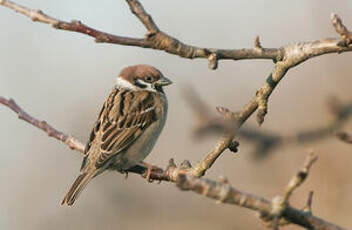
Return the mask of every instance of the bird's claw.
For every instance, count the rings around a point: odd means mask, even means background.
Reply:
[[[153,181],[154,180],[150,178],[153,167],[153,166],[147,163],[143,162],[144,165],[147,169],[145,178],[146,178],[148,182],[152,183]]]

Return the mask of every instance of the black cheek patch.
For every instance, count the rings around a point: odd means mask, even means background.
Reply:
[[[137,87],[141,88],[145,88],[148,86],[144,84],[143,84],[137,80],[136,79],[134,83]]]

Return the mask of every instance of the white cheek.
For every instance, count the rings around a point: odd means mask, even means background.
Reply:
[[[128,81],[119,77],[118,77],[116,81],[117,86],[125,88],[133,89],[134,90],[138,88],[136,86],[132,84]]]
[[[139,85],[137,84],[136,88],[143,90],[154,92],[157,92],[155,88],[153,87],[151,83],[149,83],[142,81],[138,79],[136,81],[141,85],[147,86],[142,88],[137,86]]]
[[[151,84],[144,82],[142,82],[138,80],[140,84],[146,85],[146,87],[145,88],[141,88],[137,86],[122,78],[118,77],[116,81],[116,83],[118,87],[127,88],[133,90],[144,90],[153,92],[157,92],[155,88]]]

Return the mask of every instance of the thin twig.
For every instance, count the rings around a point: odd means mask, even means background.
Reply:
[[[312,213],[312,206],[313,196],[314,192],[312,191],[310,191],[308,197],[306,205],[303,209],[303,211],[308,211],[306,212]]]
[[[331,114],[333,119],[329,122],[325,122],[325,126],[300,131],[294,134],[290,135],[283,136],[278,133],[267,131],[262,131],[253,127],[245,127],[241,129],[238,135],[240,138],[240,140],[246,140],[254,143],[256,147],[253,153],[255,159],[262,159],[266,157],[276,149],[283,145],[287,145],[309,143],[316,141],[320,141],[324,138],[335,137],[335,133],[339,138],[345,139],[345,133],[341,132],[337,132],[352,118],[352,102],[341,102],[338,98],[334,97],[330,97],[327,101],[328,110]],[[351,141],[352,143],[352,136]]]
[[[337,137],[342,141],[346,143],[352,144],[352,135],[348,133],[344,132],[339,132],[338,134],[337,132]]]
[[[304,182],[308,175],[310,169],[313,164],[319,158],[313,153],[315,152],[310,152],[307,156],[305,163],[303,167],[291,180],[287,186],[285,192],[283,199],[283,202],[287,203],[294,190],[298,187]]]
[[[261,44],[259,35],[258,34],[255,38],[254,47],[257,49],[261,50],[262,49],[262,45]]]
[[[61,132],[54,128],[45,121],[41,121],[33,117],[24,111],[21,107],[16,104],[14,100],[5,98],[0,96],[0,103],[6,106],[16,113],[17,113],[19,119],[21,119],[25,121],[42,130],[47,133],[49,137],[52,137],[62,142],[66,145],[73,150],[79,151],[79,152],[83,153],[84,151],[85,145],[83,144],[77,139],[71,136],[69,136]]]
[[[329,97],[327,101],[328,110],[334,118],[323,127],[304,130],[292,135],[283,136],[279,134],[268,131],[260,131],[260,129],[249,127],[248,126],[240,129],[238,136],[244,140],[252,141],[256,146],[256,147],[253,153],[255,159],[261,159],[267,157],[272,151],[280,146],[293,144],[314,142],[323,138],[338,136],[339,138],[347,143],[352,142],[352,138],[346,133],[340,132],[336,134],[336,132],[352,117],[352,103],[344,103],[335,97]],[[236,123],[231,119],[238,116],[238,114],[231,113],[228,109],[220,107],[217,108],[221,116],[216,117],[209,107],[196,92],[195,90],[188,86],[187,88],[184,88],[183,93],[185,100],[193,112],[194,118],[194,136],[198,138],[202,137],[208,134],[216,134],[227,133],[234,130]]]
[[[333,25],[336,31],[341,37],[342,41],[338,43],[340,44],[338,45],[345,46],[349,46],[352,42],[352,34],[343,24],[341,19],[338,15],[334,14],[332,14],[331,19],[333,23]]]

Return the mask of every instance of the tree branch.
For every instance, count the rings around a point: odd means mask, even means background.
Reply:
[[[0,4],[6,7],[24,15],[35,21],[52,25],[56,29],[66,30],[85,34],[89,36],[94,37],[96,42],[105,43],[109,43],[130,46],[134,46],[146,48],[150,48],[160,50],[186,58],[202,58],[209,59],[210,63],[214,62],[214,56],[216,60],[227,59],[237,60],[244,59],[268,59],[275,60],[281,56],[282,49],[254,49],[227,49],[203,48],[185,44],[173,37],[159,30],[152,18],[144,9],[138,0],[125,0],[129,5],[131,10],[145,26],[147,30],[146,36],[143,38],[133,38],[109,34],[90,27],[76,20],[70,22],[66,22],[47,15],[39,10],[33,10],[15,3],[9,0],[2,0]],[[208,64],[214,69],[218,66],[210,64]]]
[[[303,130],[291,135],[283,136],[278,133],[267,131],[262,131],[253,127],[245,127],[240,129],[237,136],[242,140],[246,140],[254,143],[256,147],[253,153],[255,159],[262,159],[266,157],[276,149],[282,145],[286,145],[302,143],[309,143],[329,137],[335,137],[335,134],[342,140],[348,143],[350,138],[348,134],[339,131],[352,116],[352,102],[342,102],[337,98],[332,96],[327,99],[326,104],[333,118],[330,122],[324,122],[327,124],[321,127]],[[225,108],[218,107],[218,112],[222,115],[221,117],[217,116],[211,111],[210,106],[205,103],[196,92],[194,89],[189,86],[183,89],[183,95],[186,101],[193,113],[194,119],[193,134],[195,138],[200,138],[209,134],[219,134],[232,131],[236,124],[230,119],[239,115],[235,113],[232,113]]]
[[[141,21],[148,31],[150,33],[156,33],[160,31],[158,27],[153,20],[151,16],[146,12],[141,4],[136,0],[126,0],[126,1],[129,5],[131,12]]]
[[[347,121],[351,119],[352,115],[352,102],[341,102],[338,98],[330,97],[327,101],[328,110],[331,114],[333,118],[330,122],[324,122],[327,124],[321,127],[304,130],[291,135],[283,136],[277,133],[265,131],[265,132],[254,128],[248,127],[241,129],[238,136],[242,138],[242,140],[247,140],[254,143],[256,147],[253,154],[256,159],[261,159],[266,157],[275,149],[283,145],[287,145],[301,143],[309,143],[320,140],[330,137],[335,137],[335,134],[341,139],[343,140],[345,136],[343,132],[338,131],[345,125]]]
[[[9,0],[2,0],[0,4],[6,7],[24,15],[35,21],[52,25],[56,29],[66,30],[85,34],[89,36],[94,37],[96,42],[117,44],[121,45],[157,49],[186,58],[204,58],[209,60],[209,66],[212,70],[217,68],[217,61],[227,59],[233,60],[252,59],[270,59],[275,61],[279,61],[283,59],[285,54],[291,47],[290,45],[279,48],[263,48],[259,42],[259,37],[255,39],[255,47],[244,49],[229,49],[207,48],[203,48],[185,44],[173,37],[160,30],[149,14],[144,9],[138,0],[126,0],[130,7],[132,13],[134,13],[147,29],[146,38],[134,38],[115,35],[100,31],[83,24],[79,21],[75,20],[71,22],[66,22],[47,15],[40,10],[33,10],[15,3]],[[325,39],[307,43],[313,45],[321,51],[312,55],[316,56],[325,53],[338,53],[351,51],[351,47],[348,47],[349,41],[344,47],[340,45],[341,39]],[[349,34],[346,38],[350,38],[350,32],[346,33],[347,28],[341,26],[342,22],[336,24],[335,28],[345,28],[346,30],[340,29],[336,31],[342,31],[343,34]],[[261,109],[262,114],[266,109]],[[333,21],[336,21],[334,16]],[[259,121],[262,118],[258,117]]]
[[[352,42],[352,34],[343,24],[341,19],[338,15],[334,14],[332,14],[331,19],[333,23],[333,25],[336,31],[340,36],[342,40],[342,41],[339,42],[338,45],[343,46],[347,46],[351,44]]]
[[[42,130],[47,133],[49,137],[52,137],[62,142],[70,148],[70,149],[75,150],[82,153],[84,152],[85,145],[83,144],[77,139],[71,136],[65,134],[61,132],[54,128],[45,121],[41,121],[33,117],[27,113],[20,107],[16,104],[14,100],[5,98],[0,96],[0,104],[2,104],[6,106],[16,113],[17,113],[19,119],[23,120]]]
[[[283,198],[279,199],[274,199],[271,201],[255,195],[240,191],[230,185],[226,180],[218,181],[219,182],[204,178],[198,178],[188,174],[180,174],[176,183],[181,190],[192,191],[207,197],[218,201],[222,203],[232,204],[247,208],[256,211],[260,213],[261,218],[265,218],[268,220],[272,220],[278,213],[280,218],[284,218],[286,222],[294,223],[308,229],[337,229],[342,230],[343,228],[328,222],[313,215],[312,213],[296,209],[290,206]],[[309,154],[303,169],[296,175],[301,175],[304,171],[306,179],[309,172],[309,169],[316,159],[313,155]],[[299,183],[289,183],[289,191],[293,191],[293,189],[298,187],[304,180],[299,180]],[[279,207],[276,206],[278,202]]]
[[[342,141],[349,144],[352,144],[352,135],[348,133],[344,132],[339,132],[338,134],[337,132],[337,137]]]
[[[289,199],[291,196],[294,190],[300,186],[305,180],[307,177],[309,173],[309,171],[312,165],[317,161],[318,157],[312,152],[310,152],[307,157],[303,168],[293,177],[287,186],[286,189],[283,199],[284,203],[288,203]]]

